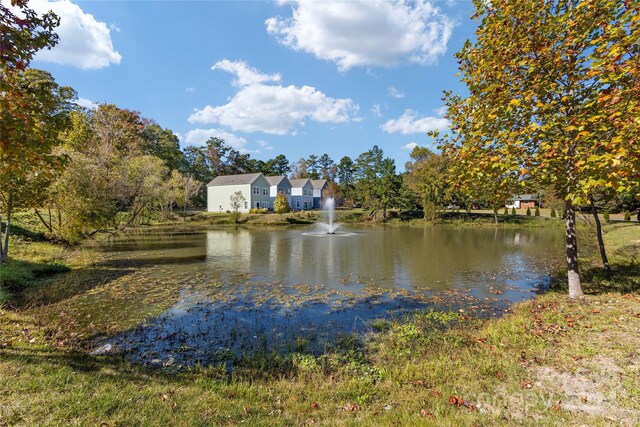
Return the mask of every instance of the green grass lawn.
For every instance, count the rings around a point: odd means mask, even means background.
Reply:
[[[115,356],[92,356],[81,352],[82,346],[66,335],[63,324],[45,323],[19,309],[0,309],[0,425],[185,425],[434,425],[486,426],[501,425],[640,425],[640,275],[637,261],[640,254],[640,226],[622,223],[607,225],[605,237],[615,273],[603,274],[595,259],[582,262],[586,298],[578,301],[568,300],[560,279],[555,290],[517,305],[505,317],[483,321],[465,317],[465,313],[422,312],[398,321],[378,321],[371,325],[377,332],[368,337],[344,336],[328,354],[317,357],[297,352],[286,356],[258,355],[239,361],[235,370],[229,374],[222,368],[196,368],[178,373],[164,368],[144,368],[130,364]],[[73,267],[83,262],[58,246],[25,240],[15,246],[23,261],[64,262]]]

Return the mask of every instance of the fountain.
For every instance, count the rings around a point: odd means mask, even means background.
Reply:
[[[338,228],[339,224],[334,224],[335,208],[335,201],[331,196],[324,201],[323,206],[324,209],[327,213],[328,219],[328,223],[324,223],[322,222],[318,223],[326,232],[326,234],[335,234],[336,229]]]
[[[335,201],[331,196],[323,202],[323,209],[326,213],[328,222],[319,222],[315,224],[321,229],[314,231],[302,233],[303,235],[310,236],[315,236],[319,237],[324,236],[352,236],[358,234],[350,231],[336,231],[340,226],[340,224],[334,222],[335,216]]]

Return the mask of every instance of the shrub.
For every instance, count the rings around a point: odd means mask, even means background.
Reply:
[[[512,207],[511,211],[511,215],[517,215],[517,213],[515,207]]]
[[[535,213],[534,215],[536,216],[540,216],[541,212],[540,214],[540,210],[539,206],[536,206]]]
[[[604,220],[609,221],[610,219],[610,214],[608,209],[605,209],[603,213]]]
[[[252,208],[251,210],[250,208],[250,213],[255,214],[266,214],[268,213],[268,209],[264,208]]]
[[[531,214],[531,210],[528,206],[527,208],[526,213],[527,216],[531,216],[532,212]]]
[[[503,215],[506,215],[504,216],[508,215],[508,208],[505,207],[504,210]]]
[[[236,224],[239,220],[241,215],[240,212],[234,211],[229,215],[229,220],[231,224]]]
[[[550,214],[551,217],[555,218],[557,216],[556,213],[555,209],[552,208]]]
[[[629,210],[625,210],[624,215],[624,220],[626,221],[630,221],[631,217],[630,211]]]

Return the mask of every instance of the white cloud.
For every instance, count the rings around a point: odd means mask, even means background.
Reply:
[[[440,116],[442,116],[446,115],[448,111],[448,107],[447,106],[443,106],[435,110],[436,114]]]
[[[28,6],[40,14],[52,10],[60,19],[60,26],[54,30],[59,36],[59,43],[50,50],[43,50],[37,53],[36,59],[43,61],[74,66],[83,69],[97,69],[106,67],[112,64],[119,64],[122,58],[120,54],[114,50],[110,34],[111,28],[103,22],[98,21],[90,14],[86,13],[77,5],[68,0],[62,0],[49,2],[45,0],[31,0]]]
[[[259,131],[269,134],[282,135],[295,133],[295,126],[303,126],[306,120],[320,122],[341,123],[350,121],[358,108],[350,99],[335,99],[330,97],[310,86],[296,87],[292,85],[288,86],[256,84],[249,86],[242,87],[227,104],[220,106],[207,106],[201,110],[197,110],[187,119],[192,123],[217,123],[235,131],[252,132]]]
[[[92,110],[97,108],[98,104],[90,100],[83,98],[79,98],[74,101],[76,105],[78,105],[85,108],[90,109]]]
[[[314,54],[317,58],[336,62],[340,70],[345,71],[356,66],[390,66],[406,61],[422,64],[434,63],[437,58],[445,53],[454,25],[454,21],[442,13],[428,0],[405,1],[401,0],[342,1],[330,2],[310,0],[292,0],[292,16],[288,18],[278,17],[269,18],[265,22],[268,33],[274,35],[280,43],[293,49]]]
[[[401,91],[393,86],[389,86],[387,89],[388,95],[394,98],[400,99],[405,97],[405,93]]]
[[[419,145],[415,142],[411,142],[403,146],[402,148],[408,150],[412,150]]]
[[[374,115],[378,117],[382,117],[383,114],[382,113],[380,104],[377,103],[373,105],[371,111]]]
[[[184,90],[186,91],[184,92],[191,93],[195,92],[196,88],[197,87],[188,87]]]
[[[392,119],[383,124],[381,128],[388,133],[394,133],[399,132],[403,134],[407,134],[426,133],[430,131],[444,129],[450,127],[450,121],[447,119],[429,116],[421,118],[417,118],[417,113],[409,109],[407,109],[399,119]]]
[[[230,73],[236,75],[236,79],[233,84],[240,87],[269,82],[281,82],[281,77],[278,73],[270,74],[263,74],[255,69],[250,67],[244,61],[230,61],[227,59],[223,59],[212,66],[211,70],[222,70]]]
[[[229,145],[235,149],[240,151],[245,150],[244,147],[247,143],[246,139],[230,133],[224,130],[212,128],[213,129],[201,129],[200,128],[191,130],[186,134],[185,139],[187,143],[199,146],[204,145],[207,140],[213,137],[217,137],[222,139]]]
[[[270,144],[266,141],[262,140],[258,140],[257,142],[260,146],[266,150],[273,150],[274,148],[273,146],[269,145]]]

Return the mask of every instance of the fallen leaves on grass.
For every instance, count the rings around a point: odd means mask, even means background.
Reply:
[[[476,411],[477,409],[475,405],[471,403],[466,401],[462,398],[458,396],[454,395],[451,395],[449,399],[449,404],[452,405],[459,407],[465,407],[472,411]]]
[[[435,415],[431,412],[425,409],[421,409],[420,411],[420,415],[423,417],[433,419],[435,419]]]
[[[342,409],[343,411],[352,412],[357,412],[360,408],[358,404],[350,402],[349,402],[343,406]]]

